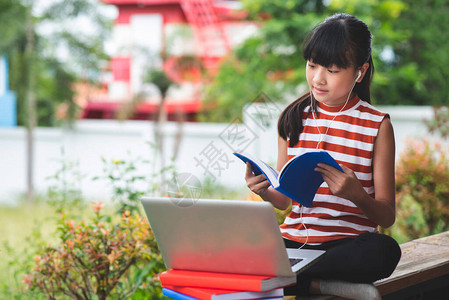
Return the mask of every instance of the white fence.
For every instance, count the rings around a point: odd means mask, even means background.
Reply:
[[[108,160],[128,160],[138,157],[154,162],[154,170],[140,170],[144,173],[150,173],[160,167],[159,158],[155,157],[154,149],[149,146],[147,142],[154,142],[154,131],[153,122],[137,121],[82,120],[75,123],[74,129],[52,128],[36,128],[35,133],[34,182],[36,191],[44,193],[50,184],[47,178],[53,175],[61,166],[60,159],[78,163],[79,170],[83,176],[81,187],[86,198],[107,201],[112,193],[103,181],[92,181],[92,178],[103,174],[103,166],[102,157]],[[259,107],[251,107],[246,110],[243,124],[238,121],[227,124],[201,123],[186,123],[182,125],[182,137],[177,158],[174,164],[178,173],[187,173],[192,174],[202,181],[208,176],[216,183],[236,188],[245,188],[244,176],[245,166],[232,155],[233,149],[244,148],[271,163],[275,164],[277,152],[277,136],[276,132],[277,110],[273,109],[261,119],[255,118],[260,112]],[[18,195],[26,192],[26,132],[24,128],[0,128],[0,203],[15,203]],[[390,113],[395,130],[398,155],[402,151],[405,139],[409,137],[424,136],[428,134],[423,120],[433,118],[433,111],[431,107],[381,107],[382,110]],[[164,127],[165,142],[164,151],[167,165],[173,163],[168,160],[173,154],[179,127],[177,123],[169,122]],[[60,154],[64,149],[64,157]]]

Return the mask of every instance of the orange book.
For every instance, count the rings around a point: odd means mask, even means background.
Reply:
[[[259,275],[233,274],[182,270],[169,270],[161,273],[160,278],[162,286],[171,286],[194,287],[218,289],[223,289],[239,291],[253,291],[260,292],[269,291],[277,288],[291,285],[296,283],[296,277],[274,277]]]

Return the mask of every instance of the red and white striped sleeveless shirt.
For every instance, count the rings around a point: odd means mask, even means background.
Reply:
[[[368,103],[355,96],[346,106],[344,110],[339,112],[343,106],[331,107],[319,103],[317,109],[319,113],[315,119],[309,114],[310,106],[306,107],[303,116],[304,129],[296,146],[288,148],[288,158],[316,149],[324,149],[339,163],[352,169],[368,194],[374,198],[374,189],[372,164],[374,143],[381,123],[387,114],[381,112]],[[364,232],[377,232],[377,224],[369,220],[355,204],[348,200],[334,196],[330,191],[326,183],[322,183],[313,201],[313,208],[302,207],[302,219],[300,205],[294,201],[291,211],[280,227],[282,234],[285,238],[303,243],[316,244],[348,237],[353,237]]]

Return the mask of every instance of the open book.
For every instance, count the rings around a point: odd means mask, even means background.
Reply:
[[[311,207],[313,203],[313,199],[319,187],[324,181],[321,174],[314,170],[318,163],[327,164],[341,171],[342,170],[338,163],[334,160],[328,152],[324,151],[312,151],[296,156],[291,159],[278,171],[270,166],[266,163],[250,154],[243,152],[234,152],[233,154],[240,158],[244,162],[250,162],[254,175],[264,174],[267,179],[274,188],[298,203],[307,207]]]

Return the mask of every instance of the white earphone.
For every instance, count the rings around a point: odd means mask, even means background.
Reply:
[[[356,83],[360,78],[362,74],[361,70],[359,70],[357,78],[355,79]]]

